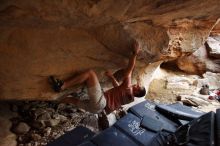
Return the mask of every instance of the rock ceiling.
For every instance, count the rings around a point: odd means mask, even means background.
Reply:
[[[48,99],[54,94],[50,88],[47,79],[49,75],[55,75],[63,79],[78,71],[85,69],[92,68],[96,70],[101,80],[103,79],[103,73],[105,69],[109,69],[116,70],[124,66],[132,50],[131,46],[133,40],[137,40],[140,44],[142,48],[142,52],[138,59],[138,67],[145,67],[150,63],[162,60],[174,60],[196,52],[205,42],[211,31],[211,35],[219,34],[219,28],[218,24],[214,27],[220,15],[219,9],[220,5],[220,0],[125,0],[61,0],[53,1],[37,0],[33,1],[25,0],[21,1],[13,0],[1,0],[0,11],[0,77],[0,99]]]

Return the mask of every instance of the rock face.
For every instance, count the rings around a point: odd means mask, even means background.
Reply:
[[[177,64],[180,69],[188,73],[201,75],[205,73],[206,71],[210,71],[215,73],[219,73],[220,71],[220,66],[219,53],[220,55],[219,49],[219,45],[220,41],[216,40],[214,41],[213,39],[215,38],[211,38],[209,37],[206,43],[196,51],[190,55],[188,56],[183,56],[177,59]]]
[[[219,40],[220,34],[220,28],[219,30],[220,25],[219,20],[218,20],[211,31],[210,30],[210,35],[202,46],[197,50],[190,55],[182,56],[181,57],[177,59],[177,64],[180,69],[188,73],[194,74],[198,74],[202,75],[203,74],[207,71],[218,73],[220,72],[220,59],[219,61],[220,53],[220,48],[219,43],[220,45],[220,38]]]
[[[209,50],[209,55],[212,57],[216,58],[220,58],[220,36],[215,36],[211,37],[208,37],[207,42],[207,47]]]
[[[137,40],[140,44],[142,48],[142,52],[138,58],[139,61],[136,70],[146,67],[148,63],[164,60],[174,59],[194,52],[203,45],[210,32],[220,15],[219,7],[220,5],[220,0],[201,0],[198,4],[198,0],[191,0],[187,1],[181,0],[177,1],[169,0],[106,0],[76,0],[46,1],[32,1],[24,0],[19,2],[12,0],[2,0],[0,7],[0,83],[0,99],[35,99],[48,100],[55,94],[50,88],[47,79],[49,75],[55,75],[61,79],[65,79],[75,73],[82,70],[91,68],[95,69],[98,74],[101,81],[104,81],[103,72],[107,69],[116,70],[126,65],[129,56],[132,49],[131,45],[133,40]]]

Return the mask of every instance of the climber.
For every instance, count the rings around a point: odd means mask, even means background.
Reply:
[[[93,113],[98,113],[104,110],[107,114],[108,114],[117,109],[121,107],[121,105],[127,104],[133,101],[134,101],[134,97],[143,97],[146,93],[146,92],[145,88],[140,86],[139,83],[132,85],[131,82],[131,76],[135,65],[136,59],[137,56],[140,51],[140,49],[139,45],[136,41],[134,44],[134,50],[132,56],[130,57],[128,65],[124,70],[123,82],[120,85],[118,82],[110,71],[105,71],[105,75],[110,78],[114,87],[104,92],[103,92],[96,74],[93,70],[89,70],[82,73],[76,76],[71,79],[64,81],[64,82],[58,79],[55,79],[52,75],[50,78],[52,82],[52,86],[55,91],[58,92],[62,91],[66,89],[75,85],[84,84],[85,82],[89,96],[89,100],[86,100],[82,101],[78,99],[70,97],[66,97],[63,99],[61,99],[61,102],[66,103],[70,103],[74,104],[78,107],[84,109]]]

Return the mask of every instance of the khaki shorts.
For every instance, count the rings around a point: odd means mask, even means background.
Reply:
[[[87,88],[89,99],[90,100],[79,101],[77,105],[77,107],[81,108],[93,113],[98,113],[100,112],[105,108],[106,104],[106,100],[102,91],[100,84],[96,84],[95,86],[88,88]]]

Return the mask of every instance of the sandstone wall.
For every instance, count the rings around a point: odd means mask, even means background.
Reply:
[[[171,0],[89,0],[60,0],[54,1],[2,0],[0,7],[0,99],[50,99],[55,93],[51,90],[47,80],[49,75],[55,75],[60,78],[64,79],[81,70],[92,68],[96,70],[101,81],[106,81],[102,73],[107,69],[116,70],[125,66],[132,50],[131,44],[135,39],[141,44],[142,52],[138,58],[138,64],[135,72],[137,73],[139,69],[147,67],[148,63],[164,60],[175,59],[179,57],[195,51],[203,44],[213,26],[220,15],[219,7],[220,5],[220,0],[202,0],[199,2],[195,0],[186,1],[182,0],[175,1]]]

